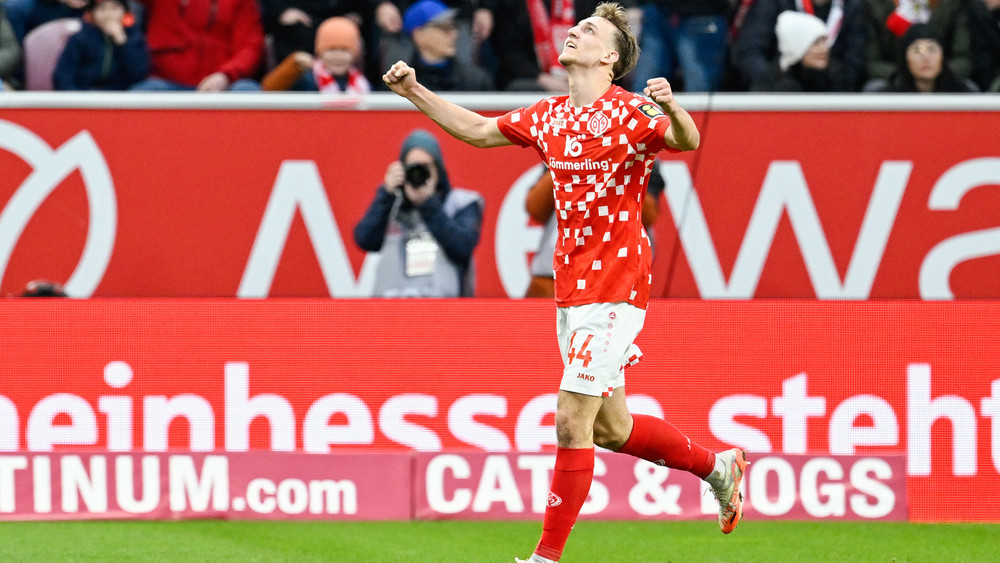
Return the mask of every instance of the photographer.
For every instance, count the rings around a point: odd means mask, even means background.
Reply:
[[[429,132],[417,129],[403,141],[399,160],[388,164],[383,184],[378,188],[375,199],[354,230],[355,243],[363,250],[382,253],[377,272],[373,295],[379,297],[464,297],[473,295],[474,282],[473,251],[479,240],[484,205],[482,197],[474,191],[451,187],[438,142]]]

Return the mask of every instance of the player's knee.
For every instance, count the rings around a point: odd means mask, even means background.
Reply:
[[[556,424],[556,432],[558,445],[565,448],[584,447],[592,440],[592,424],[588,423],[580,417],[570,412],[557,411],[555,420]]]
[[[593,433],[593,439],[595,444],[603,448],[616,451],[622,447],[628,438],[624,428],[619,425],[611,424],[601,421],[597,421],[594,426]]]

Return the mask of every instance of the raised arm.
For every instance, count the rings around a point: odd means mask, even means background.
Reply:
[[[454,137],[473,146],[482,148],[508,145],[513,144],[500,132],[496,118],[488,118],[457,105],[442,98],[417,82],[415,72],[410,66],[399,60],[383,76],[383,81],[391,90],[410,101],[418,109],[439,125],[445,131]]]
[[[667,146],[684,151],[696,149],[700,143],[700,134],[694,121],[688,112],[681,107],[674,97],[669,82],[663,78],[655,78],[648,81],[644,93],[660,106],[671,121],[671,127],[667,129],[664,139]]]

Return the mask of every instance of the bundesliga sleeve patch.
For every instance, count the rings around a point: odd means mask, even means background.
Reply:
[[[638,108],[641,112],[647,116],[652,119],[664,115],[662,110],[659,105],[651,102],[647,102],[638,106]]]

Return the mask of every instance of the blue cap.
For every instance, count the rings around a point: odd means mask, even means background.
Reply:
[[[406,11],[403,17],[404,30],[407,34],[411,33],[416,29],[424,26],[430,23],[437,23],[445,21],[449,21],[454,18],[458,10],[449,8],[444,4],[437,0],[420,0],[409,7]]]

